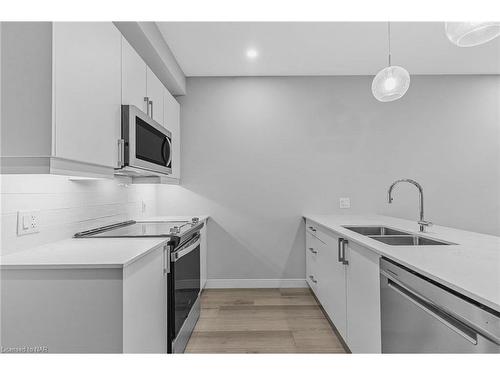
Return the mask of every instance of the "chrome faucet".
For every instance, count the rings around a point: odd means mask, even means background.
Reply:
[[[432,223],[428,221],[424,220],[424,204],[423,189],[421,185],[417,182],[411,179],[399,179],[392,183],[388,190],[388,204],[392,203],[393,199],[392,196],[392,192],[394,188],[398,183],[403,182],[407,182],[416,186],[419,191],[419,208],[420,210],[419,221],[418,221],[420,232],[425,232],[425,228],[432,225]]]

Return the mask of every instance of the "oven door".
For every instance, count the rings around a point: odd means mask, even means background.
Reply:
[[[125,166],[133,167],[165,174],[171,174],[172,170],[171,160],[172,158],[172,137],[170,132],[143,112],[136,107],[131,105],[122,105],[122,137],[124,140],[124,162]]]
[[[189,338],[199,317],[200,309],[199,295],[200,291],[200,234],[198,233],[189,240],[175,249],[171,255],[170,293],[169,296],[170,328],[171,350],[175,353],[183,352]]]

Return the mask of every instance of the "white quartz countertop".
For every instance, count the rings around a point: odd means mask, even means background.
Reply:
[[[17,252],[0,257],[0,267],[5,268],[104,268],[121,268],[133,262],[165,242],[167,238],[71,238],[47,244],[30,249]],[[196,216],[158,216],[138,219],[136,221],[186,221]],[[208,219],[207,215],[197,216],[202,220]]]
[[[416,222],[391,217],[376,215],[304,215],[304,217],[327,229],[331,230],[383,256],[391,259],[495,310],[500,312],[500,237],[461,230],[435,225],[430,227],[425,234],[418,233],[418,226]],[[428,237],[455,243],[454,245],[411,246],[391,246],[344,228],[345,225],[361,226],[366,225],[378,225],[399,229]]]

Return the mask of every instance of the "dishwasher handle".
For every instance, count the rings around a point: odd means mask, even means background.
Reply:
[[[477,345],[477,333],[476,333],[459,321],[443,312],[436,306],[432,304],[424,297],[419,295],[396,282],[387,274],[384,272],[380,273],[387,278],[387,283],[388,287],[417,306],[436,319],[453,331],[467,340],[474,345]]]

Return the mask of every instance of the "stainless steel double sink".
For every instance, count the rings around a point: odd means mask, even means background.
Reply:
[[[452,245],[453,243],[434,239],[413,234],[412,233],[383,226],[342,226],[344,228],[392,246],[414,246],[437,245]]]

